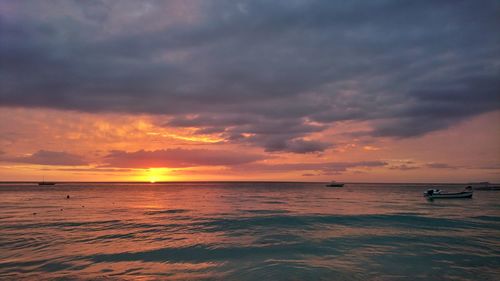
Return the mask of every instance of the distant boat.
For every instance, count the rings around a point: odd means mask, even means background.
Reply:
[[[43,178],[42,182],[38,182],[39,187],[40,186],[49,185],[54,185],[57,183],[53,182],[47,182],[43,179],[45,178]]]
[[[335,181],[333,181],[329,183],[325,186],[330,187],[343,187],[344,185],[344,183],[340,183]]]
[[[48,182],[42,181],[44,182],[39,182],[38,184],[39,186],[46,185],[54,185],[57,183],[53,182]]]
[[[465,191],[454,193],[446,193],[438,189],[430,189],[425,192],[424,191],[424,196],[429,199],[451,199],[468,198],[472,198],[473,194],[472,188],[468,187]]]
[[[492,184],[488,182],[480,182],[478,183],[469,183],[473,188],[475,190],[500,190],[500,185],[498,185]]]

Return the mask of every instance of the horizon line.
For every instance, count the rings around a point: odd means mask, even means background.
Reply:
[[[47,181],[49,182],[59,184],[87,183],[92,184],[117,184],[121,183],[130,184],[152,184],[150,185],[158,184],[181,183],[319,183],[327,183],[332,181],[289,181],[257,180],[196,180],[184,181],[157,181],[153,182],[147,181]],[[377,182],[365,181],[367,182],[359,181],[361,182],[353,181],[354,182],[346,181],[340,181],[341,183],[348,184],[479,184],[482,182]],[[0,181],[0,184],[37,184],[41,181]],[[495,184],[497,183],[491,182],[487,182],[490,184]]]

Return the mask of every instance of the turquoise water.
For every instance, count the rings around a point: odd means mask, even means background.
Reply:
[[[0,184],[0,280],[7,280],[232,280],[499,280],[500,272],[500,191],[475,191],[473,199],[447,200],[429,202],[421,196],[427,185],[375,184],[348,184],[342,188],[327,188],[323,184],[307,183],[172,183],[164,184],[63,184],[52,187]],[[448,185],[444,190],[461,190],[462,186]]]

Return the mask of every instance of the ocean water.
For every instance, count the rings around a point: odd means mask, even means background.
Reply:
[[[500,280],[500,191],[475,191],[473,199],[427,201],[422,195],[427,185],[393,184],[348,184],[342,188],[329,188],[317,183],[180,183],[158,184],[78,184],[74,183],[46,187],[24,184],[0,184],[0,280],[278,280]],[[462,186],[448,185],[445,190],[460,190]]]

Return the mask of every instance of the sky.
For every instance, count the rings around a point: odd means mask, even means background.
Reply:
[[[158,181],[237,180],[390,182],[449,182],[500,181],[500,1],[388,1],[317,1],[313,0],[253,1],[224,0],[134,1],[50,1],[0,0],[0,181]]]

